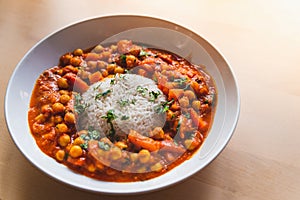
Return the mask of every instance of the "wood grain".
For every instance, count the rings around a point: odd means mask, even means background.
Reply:
[[[103,1],[95,0],[81,1],[61,0],[26,0],[22,1],[14,0],[6,1],[0,0],[0,54],[1,58],[0,89],[0,149],[0,200],[66,199],[119,199],[173,199],[236,200],[277,200],[281,199],[296,200],[300,198],[300,77],[300,36],[300,3],[295,0],[280,1],[276,0],[244,0],[240,1],[234,0],[188,0],[181,3],[169,0],[160,1],[118,0]],[[57,29],[79,20],[89,17],[122,13],[152,15],[173,21],[188,27],[195,31],[209,40],[225,55],[236,75],[241,93],[242,104],[239,123],[234,135],[225,150],[211,164],[201,171],[183,182],[165,189],[147,194],[131,196],[110,196],[90,193],[72,188],[54,180],[41,172],[29,163],[18,150],[11,139],[5,123],[4,108],[4,98],[8,81],[17,63],[34,44],[44,37]]]

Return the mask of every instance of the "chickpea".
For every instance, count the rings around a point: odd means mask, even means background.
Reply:
[[[116,147],[112,148],[112,149],[110,153],[110,158],[113,160],[117,160],[121,158],[122,156],[122,152],[120,148]]]
[[[201,102],[198,100],[194,100],[192,103],[192,108],[193,106],[194,110],[198,111],[196,110],[200,110],[201,106]]]
[[[83,54],[83,50],[81,49],[75,49],[73,52],[74,55],[77,56],[81,56]]]
[[[68,89],[69,87],[69,86],[68,82],[66,78],[61,78],[57,80],[58,87],[61,89]]]
[[[58,150],[55,155],[55,158],[59,161],[63,161],[65,156],[65,151],[63,150]]]
[[[72,57],[70,61],[70,64],[74,66],[75,67],[79,66],[81,62],[81,59],[78,57]]]
[[[151,171],[153,171],[158,172],[162,170],[163,168],[162,164],[159,162],[155,164],[150,167]]]
[[[48,105],[44,105],[41,107],[41,111],[43,114],[47,114],[52,113],[53,110],[52,110],[51,106],[47,104]]]
[[[190,139],[186,139],[184,142],[184,146],[185,146],[187,150],[191,151],[195,149],[199,146],[200,143],[195,141],[196,140]]]
[[[95,172],[96,170],[96,166],[94,164],[90,164],[87,169],[88,169],[89,172]]]
[[[105,77],[107,77],[109,74],[107,70],[103,70],[102,72],[102,76]]]
[[[108,78],[114,78],[116,76],[113,74],[111,74],[106,77]]]
[[[63,69],[65,73],[70,72],[72,72],[76,74],[78,73],[78,68],[75,67],[71,65],[68,65],[63,68]]]
[[[65,108],[64,105],[58,102],[56,104],[55,102],[52,106],[53,112],[56,113],[60,113],[64,112]]]
[[[59,93],[61,95],[69,95],[69,92],[66,90],[60,90]]]
[[[64,55],[60,58],[60,62],[61,61],[63,65],[65,65],[69,64],[72,57],[71,55],[67,54],[65,55]]]
[[[67,104],[71,98],[69,95],[65,94],[63,95],[61,95],[60,98],[60,102],[63,104]]]
[[[189,99],[185,96],[179,99],[180,108],[181,107],[185,108],[189,106]]]
[[[60,146],[64,147],[68,145],[70,143],[71,139],[69,135],[65,134],[61,135],[58,139],[58,142]]]
[[[122,67],[118,66],[114,69],[114,72],[115,74],[120,73],[121,74],[125,72],[123,71],[125,71]]]
[[[83,153],[83,152],[82,148],[78,145],[75,145],[71,147],[69,154],[72,158],[76,158],[80,157]]]
[[[75,115],[71,112],[67,112],[64,117],[65,122],[69,124],[75,124]]]
[[[115,143],[115,147],[116,146],[121,149],[126,149],[128,146],[125,142],[119,141]]]
[[[102,45],[98,45],[92,50],[96,53],[101,53],[104,49],[104,47]]]
[[[139,161],[142,163],[146,163],[150,160],[150,156],[151,156],[149,151],[145,149],[141,149],[143,150],[140,150],[138,154],[139,158]]]
[[[190,100],[192,100],[196,98],[195,93],[194,92],[190,90],[186,90],[184,93],[184,97],[185,96]]]
[[[61,124],[57,124],[56,127],[57,132],[60,133],[64,133],[68,132],[68,126],[66,124],[62,123]]]
[[[58,115],[55,115],[53,121],[55,124],[58,124],[62,122],[63,120],[62,116]]]
[[[134,67],[136,62],[136,57],[133,55],[127,55],[126,58],[126,66],[130,68]]]
[[[64,70],[62,69],[58,69],[57,72],[58,75],[62,76],[64,74]]]
[[[80,145],[84,143],[84,141],[81,137],[77,137],[73,142],[74,145]]]
[[[108,73],[113,74],[116,67],[117,67],[116,64],[109,64],[108,63],[107,68]]]
[[[137,169],[137,173],[145,173],[147,169],[145,168],[147,167],[142,166],[144,167],[139,167],[141,168]]]
[[[134,161],[138,160],[138,153],[130,153],[130,158],[132,162],[136,162]]]

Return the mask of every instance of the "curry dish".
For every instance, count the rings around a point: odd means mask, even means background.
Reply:
[[[61,56],[58,65],[44,71],[37,80],[32,95],[28,114],[29,126],[38,146],[44,153],[78,173],[103,181],[121,182],[144,181],[162,175],[190,158],[200,148],[208,134],[213,121],[217,98],[216,88],[213,79],[205,71],[205,67],[191,64],[186,60],[168,51],[145,47],[128,40],[121,40],[115,44],[105,46],[99,45],[86,50],[78,49]]]

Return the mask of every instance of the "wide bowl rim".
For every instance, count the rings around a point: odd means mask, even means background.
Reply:
[[[18,63],[15,68],[8,82],[5,97],[4,106],[6,126],[13,141],[19,150],[30,163],[46,174],[52,178],[61,182],[77,188],[82,189],[86,191],[96,192],[108,194],[133,194],[149,192],[158,190],[173,185],[182,181],[193,175],[204,168],[209,164],[222,152],[229,142],[236,128],[238,121],[240,113],[240,94],[238,86],[236,77],[229,63],[223,54],[208,40],[189,27],[165,18],[163,19],[157,16],[150,15],[122,14],[110,14],[106,15],[101,15],[87,18],[76,21],[54,31],[38,41],[35,45],[30,48]],[[8,118],[9,93],[13,85],[13,80],[17,72],[22,65],[22,63],[31,52],[37,47],[45,41],[55,35],[68,28],[90,21],[97,20],[100,18],[110,18],[113,17],[130,17],[151,18],[157,20],[163,21],[170,24],[178,26],[183,29],[204,40],[216,51],[226,64],[231,74],[233,80],[234,86],[234,90],[236,94],[236,100],[237,104],[235,108],[235,116],[233,120],[233,123],[229,131],[224,143],[220,146],[214,155],[211,155],[209,160],[199,169],[198,168],[191,171],[186,175],[182,177],[171,180],[167,183],[162,184],[161,183],[159,187],[137,188],[133,190],[124,189],[116,191],[112,190],[95,190],[95,188],[84,187],[73,184],[65,180],[61,180],[56,176],[52,174],[42,167],[39,164],[23,151],[22,147],[17,141],[16,135],[12,133],[12,126],[13,126]],[[126,184],[130,185],[130,183],[121,183],[119,184]]]

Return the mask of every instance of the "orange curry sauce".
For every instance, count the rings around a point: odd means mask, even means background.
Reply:
[[[98,45],[88,50],[77,49],[60,57],[59,65],[46,70],[37,79],[32,95],[28,114],[29,126],[38,146],[44,153],[78,173],[100,180],[118,182],[142,181],[162,175],[191,157],[198,150],[205,139],[212,124],[216,101],[216,90],[213,79],[204,71],[204,67],[193,65],[184,59],[165,51],[143,47],[126,40],[122,40],[115,44],[105,47]],[[146,136],[133,130],[124,137],[118,137],[114,135],[104,135],[93,129],[85,130],[78,126],[78,120],[86,105],[80,100],[80,95],[86,91],[90,85],[106,78],[112,78],[117,74],[123,74],[127,73],[137,74],[154,80],[159,88],[166,97],[167,101],[161,108],[159,112],[163,112],[167,115],[164,127],[157,127]],[[105,163],[98,159],[102,154],[105,158]],[[121,165],[125,170],[117,170]]]

